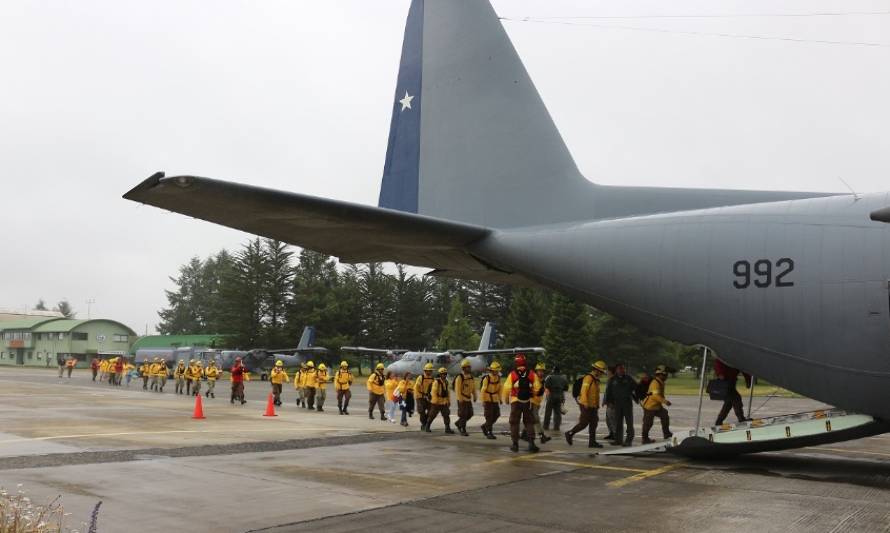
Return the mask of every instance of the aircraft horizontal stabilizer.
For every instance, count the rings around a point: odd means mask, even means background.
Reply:
[[[336,256],[346,263],[389,261],[433,268],[460,270],[483,270],[487,268],[465,252],[465,247],[489,234],[489,229],[467,224],[440,220],[421,215],[297,194],[201,177],[187,176],[166,177],[160,172],[153,175],[124,195],[125,199],[136,201],[251,233]]]

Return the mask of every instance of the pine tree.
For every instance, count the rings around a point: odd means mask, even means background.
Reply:
[[[67,299],[62,299],[53,310],[59,312],[66,318],[75,318],[77,313],[70,304]]]
[[[284,324],[287,306],[291,299],[292,279],[294,275],[294,270],[291,264],[291,258],[293,254],[289,249],[287,244],[273,239],[265,239],[263,242],[268,280],[263,287],[266,318],[264,326],[265,334],[265,341],[267,346],[281,346],[285,339]]]
[[[158,313],[161,320],[158,326],[158,331],[162,334],[193,334],[202,332],[202,325],[196,294],[201,292],[198,288],[201,280],[203,266],[201,260],[196,256],[180,267],[178,276],[169,278],[174,285],[176,289],[165,291],[169,306]]]
[[[34,308],[35,310],[42,311],[48,311],[48,309],[45,302],[42,297],[40,298]]]
[[[480,335],[474,332],[470,323],[464,312],[464,307],[459,297],[455,297],[452,301],[451,307],[446,324],[445,324],[439,337],[437,344],[438,349],[443,350],[472,350],[478,348],[479,340]]]
[[[550,293],[542,289],[524,288],[514,288],[513,294],[507,317],[503,325],[505,340],[505,347],[518,347],[541,346],[550,318]]]
[[[546,358],[547,366],[559,365],[562,371],[571,376],[581,373],[587,370],[594,357],[591,348],[591,338],[589,326],[590,320],[590,311],[586,306],[560,293],[555,293],[552,298],[551,315],[544,337],[544,346],[547,351]]]

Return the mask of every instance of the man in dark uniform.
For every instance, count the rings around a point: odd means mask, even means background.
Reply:
[[[714,366],[714,371],[718,379],[722,380],[728,383],[727,392],[723,405],[715,423],[718,426],[722,425],[731,410],[733,410],[740,423],[749,420],[744,415],[742,399],[736,387],[739,370],[728,365],[719,359],[715,359]],[[748,373],[743,373],[744,378],[747,386],[751,387],[751,377]]]
[[[616,445],[631,446],[634,437],[633,416],[633,395],[637,384],[631,376],[627,375],[624,364],[619,363],[615,367],[614,374],[607,383],[604,400],[606,407],[614,409],[614,428],[612,444]],[[626,437],[622,440],[625,424],[627,431]]]
[[[554,431],[560,431],[560,429],[565,393],[568,389],[568,380],[566,376],[560,372],[559,366],[554,366],[553,373],[546,377],[544,381],[544,385],[547,391],[547,397],[545,405],[545,413],[543,423],[543,430],[549,430],[550,427],[551,415],[553,420],[553,427]]]

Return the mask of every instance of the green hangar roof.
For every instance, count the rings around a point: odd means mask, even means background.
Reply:
[[[31,329],[49,322],[64,320],[59,318],[45,317],[33,317],[35,318],[20,319],[5,321],[0,321],[0,331],[7,330],[31,330]]]
[[[203,334],[199,335],[153,335],[141,337],[135,342],[131,348],[131,353],[135,354],[137,350],[151,348],[166,348],[196,346],[201,346],[213,348],[218,346],[230,335],[218,334]]]
[[[116,325],[127,331],[131,336],[136,336],[136,332],[124,324],[113,320],[105,319],[77,320],[78,319],[54,319],[40,324],[32,330],[35,333],[44,333],[69,332],[78,327],[88,323],[100,322],[104,322]]]

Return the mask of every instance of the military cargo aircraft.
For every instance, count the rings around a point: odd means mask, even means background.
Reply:
[[[555,288],[669,339],[710,347],[726,362],[783,387],[867,417],[869,433],[887,431],[890,414],[890,244],[890,195],[609,186],[589,182],[580,172],[490,3],[485,0],[413,0],[408,13],[395,92],[378,208],[189,175],[154,174],[125,194],[125,198],[334,255],[344,262],[393,261],[432,268],[431,275]],[[800,445],[789,429],[784,445]],[[832,439],[859,436],[835,431]],[[824,424],[828,434],[839,425]]]
[[[501,349],[494,348],[496,341],[496,329],[494,323],[488,321],[485,325],[478,349],[477,351],[448,350],[441,352],[419,352],[343,346],[340,351],[364,354],[377,354],[400,357],[386,366],[386,370],[402,376],[408,371],[416,376],[422,373],[424,365],[431,363],[437,368],[445,367],[450,375],[458,375],[461,371],[461,366],[464,360],[469,360],[473,374],[481,374],[495,355],[523,353],[528,354],[544,354],[544,348],[536,347]]]
[[[295,368],[307,361],[327,355],[329,349],[314,346],[316,331],[313,326],[305,326],[299,342],[296,348],[268,349],[253,349],[246,352],[223,352],[218,363],[223,370],[230,370],[236,357],[241,357],[243,365],[252,373],[259,374],[262,380],[266,379],[268,372],[277,360],[281,360],[286,368]]]

